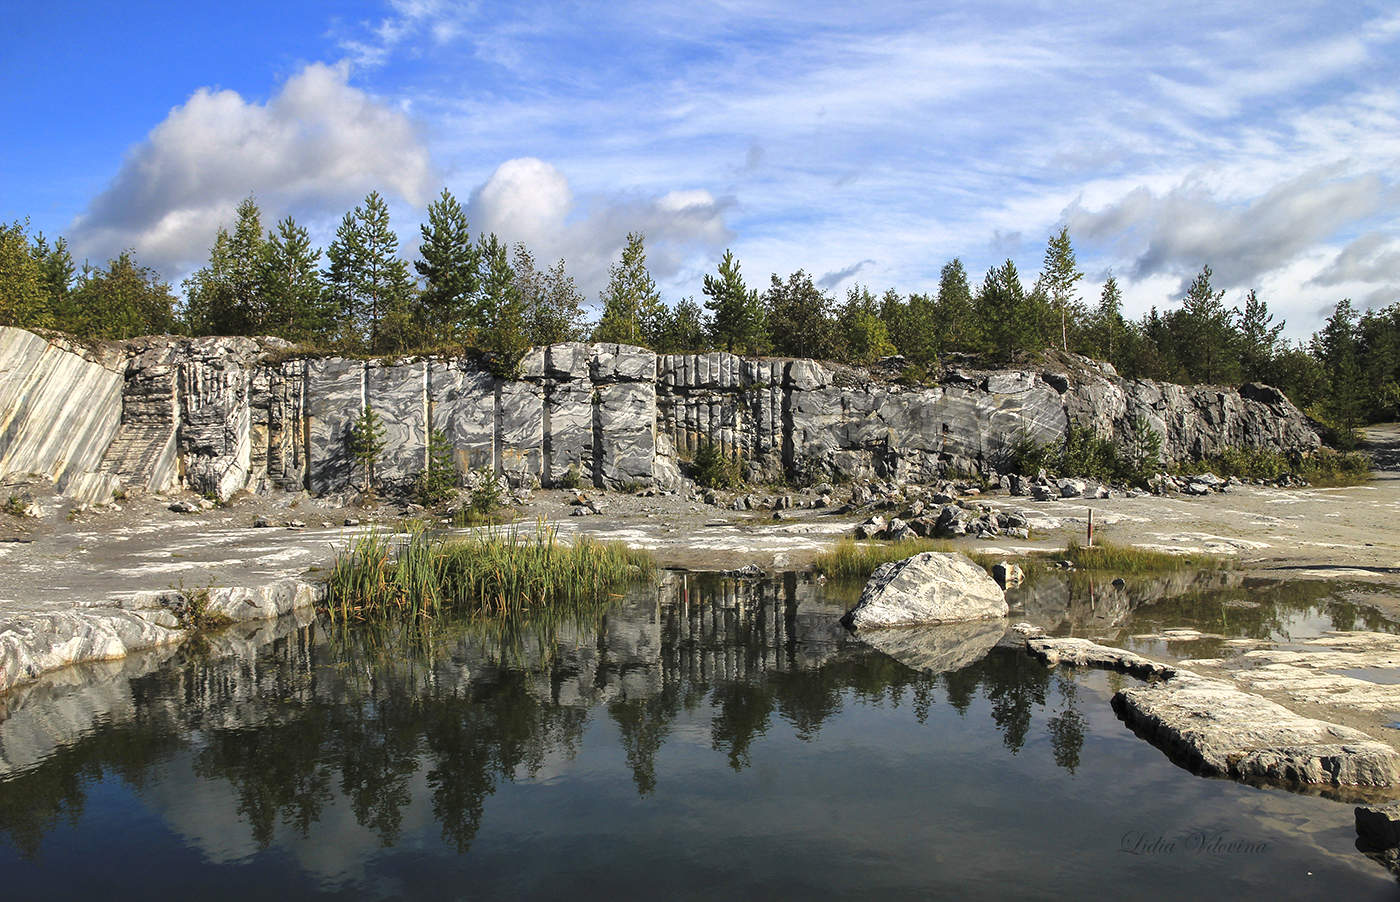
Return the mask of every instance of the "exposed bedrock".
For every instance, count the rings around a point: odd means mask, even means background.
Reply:
[[[928,481],[947,473],[994,469],[1018,437],[1051,442],[1074,424],[1108,438],[1127,438],[1139,417],[1162,435],[1164,452],[1171,460],[1199,456],[1230,446],[1306,452],[1319,446],[1318,436],[1282,394],[1265,386],[1191,387],[1122,379],[1107,365],[1076,358],[1054,370],[946,371],[935,385],[906,386],[877,371],[797,359],[743,358],[727,353],[660,355],[630,345],[569,343],[531,349],[515,379],[500,379],[468,359],[431,357],[368,361],[343,358],[290,358],[280,339],[151,337],[89,349],[8,327],[0,331],[0,476],[37,473],[96,497],[118,485],[161,491],[181,486],[225,498],[237,490],[305,489],[321,494],[351,489],[361,476],[347,446],[351,427],[365,405],[374,409],[385,429],[386,447],[377,475],[386,486],[408,486],[425,465],[429,435],[441,429],[452,446],[460,469],[485,467],[521,483],[573,481],[613,488],[679,485],[679,463],[708,443],[742,456],[754,478],[873,478]]]

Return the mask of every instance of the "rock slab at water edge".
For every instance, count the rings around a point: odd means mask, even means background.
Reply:
[[[1001,618],[1006,616],[1009,609],[1002,589],[985,570],[960,553],[923,552],[901,561],[884,564],[875,570],[863,590],[859,601],[843,618],[842,623],[855,630],[861,629]]]

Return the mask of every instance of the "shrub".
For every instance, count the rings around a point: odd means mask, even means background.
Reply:
[[[429,437],[427,452],[427,465],[419,475],[416,490],[420,502],[426,506],[432,506],[443,503],[451,498],[457,488],[458,480],[453,448],[442,430],[433,430]]]
[[[692,477],[697,484],[705,488],[720,489],[737,488],[745,483],[741,460],[738,455],[728,456],[716,443],[706,442],[699,447],[692,462]]]

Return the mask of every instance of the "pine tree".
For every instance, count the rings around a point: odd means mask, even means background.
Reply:
[[[834,301],[817,287],[806,271],[798,270],[783,281],[774,273],[770,278],[770,286],[763,299],[767,324],[773,351],[780,355],[807,358],[830,359],[835,356],[835,327],[832,315]]]
[[[398,239],[390,228],[388,207],[376,190],[367,196],[364,205],[346,214],[327,253],[329,268],[324,274],[329,293],[340,314],[344,340],[351,346],[377,353],[385,351],[389,341],[381,334],[385,318],[406,319],[413,291],[405,262],[398,257]],[[403,334],[407,324],[397,322],[387,338],[401,346],[413,337]]]
[[[1328,391],[1323,407],[1329,418],[1338,428],[1340,434],[1334,437],[1349,445],[1352,432],[1362,421],[1366,403],[1367,389],[1360,363],[1357,318],[1350,299],[1343,299],[1336,306],[1332,315],[1313,339],[1313,353],[1321,362],[1326,375]]]
[[[36,259],[27,236],[27,224],[17,221],[8,226],[0,225],[0,324],[25,328],[48,328],[55,325],[48,284],[40,261]]]
[[[891,336],[899,351],[913,364],[924,367],[931,367],[937,364],[939,357],[939,310],[936,297],[918,293],[909,294],[902,318],[902,325],[899,331],[892,330]]]
[[[1036,349],[1044,346],[1042,320],[1036,307],[1039,300],[1026,294],[1014,262],[1008,258],[1002,266],[991,269],[986,274],[975,305],[976,314],[984,326],[985,348],[1003,362],[1019,351]]]
[[[1069,321],[1079,319],[1082,315],[1076,284],[1084,275],[1078,270],[1074,251],[1069,236],[1067,227],[1062,227],[1059,232],[1050,238],[1044,255],[1042,272],[1039,280],[1049,304],[1059,318],[1059,328],[1062,350],[1068,351]]]
[[[450,499],[459,483],[454,450],[444,431],[440,429],[433,429],[428,437],[426,466],[418,478],[417,491],[420,503],[430,506],[439,504]]]
[[[324,307],[324,288],[321,282],[319,268],[320,250],[312,247],[308,232],[289,216],[279,222],[276,231],[268,233],[262,282],[262,293],[265,300],[266,320],[263,325],[264,330],[294,341],[308,341],[323,337],[329,328],[328,317]]]
[[[73,324],[77,318],[72,296],[76,272],[76,268],[65,238],[60,236],[51,246],[43,233],[39,233],[34,239],[32,253],[41,270],[45,290],[48,296],[45,304],[52,317],[52,327],[65,331],[74,332]]]
[[[361,467],[364,475],[363,489],[367,494],[372,492],[376,481],[377,464],[385,448],[385,429],[379,416],[375,413],[370,405],[366,404],[358,418],[351,424],[347,442],[347,449]]]
[[[667,353],[696,352],[707,348],[706,337],[708,333],[708,327],[701,308],[692,297],[687,297],[678,302],[670,313],[657,350]]]
[[[507,246],[493,234],[480,238],[475,252],[482,268],[478,304],[481,311],[483,330],[476,345],[485,353],[488,367],[498,375],[509,378],[515,375],[522,356],[529,346],[524,304],[515,273],[510,264]]]
[[[479,307],[479,261],[464,211],[453,195],[445,188],[440,197],[427,207],[428,222],[419,226],[422,238],[419,250],[421,258],[413,266],[424,282],[420,300],[424,313],[425,325],[431,335],[440,340],[474,342],[483,328],[482,313]]]
[[[749,289],[744,282],[738,262],[730,250],[726,250],[718,268],[718,276],[706,274],[703,281],[703,294],[709,299],[704,303],[711,315],[712,336],[717,345],[730,352],[755,354],[764,351],[764,337],[763,306],[756,291]]]
[[[117,340],[174,331],[176,327],[175,300],[168,283],[163,282],[153,269],[137,264],[128,250],[109,262],[107,270],[86,270],[75,291],[75,304],[82,312],[80,317],[81,333],[89,337]]]
[[[250,196],[237,206],[233,229],[219,228],[207,265],[184,281],[186,293],[185,320],[194,334],[250,335],[265,331],[271,319],[266,308],[263,282],[266,270],[266,243],[263,235],[261,210]]]
[[[1107,360],[1117,366],[1126,324],[1122,315],[1122,293],[1115,276],[1110,272],[1101,291],[1099,302],[1093,317],[1093,326],[1096,333],[1097,346],[1096,350]]]
[[[933,353],[937,358],[949,351],[977,351],[983,349],[985,338],[984,324],[974,309],[975,302],[965,269],[960,259],[955,258],[941,268],[937,299],[936,328],[933,343]]]
[[[603,306],[601,318],[594,332],[593,341],[652,345],[664,307],[654,281],[647,270],[643,234],[629,233],[619,261],[609,269],[610,279],[601,296]]]
[[[1251,289],[1246,296],[1244,310],[1235,310],[1235,317],[1239,325],[1243,378],[1249,381],[1273,381],[1272,363],[1279,347],[1281,334],[1286,324],[1283,320],[1275,324],[1266,302],[1259,298],[1255,289]]]
[[[1208,264],[1193,280],[1183,300],[1183,306],[1168,323],[1172,330],[1177,358],[1183,366],[1189,381],[1211,383],[1232,382],[1238,374],[1238,357],[1235,347],[1234,312],[1223,305],[1224,290],[1214,290],[1211,283],[1212,271]]]

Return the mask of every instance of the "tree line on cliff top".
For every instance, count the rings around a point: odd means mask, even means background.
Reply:
[[[630,233],[600,298],[596,322],[562,260],[544,268],[524,244],[508,245],[493,234],[473,237],[464,209],[446,190],[428,208],[416,261],[403,260],[383,197],[374,191],[344,217],[324,254],[290,216],[265,229],[262,211],[250,197],[237,207],[232,227],[219,230],[206,265],[183,282],[183,302],[157,273],[125,251],[102,267],[76,266],[65,241],[31,234],[24,222],[0,227],[0,324],[64,331],[84,338],[119,339],[145,334],[276,335],[313,348],[351,354],[401,354],[427,351],[472,352],[498,373],[511,373],[527,347],[569,340],[624,342],[664,352],[727,351],[838,360],[866,365],[899,354],[905,380],[920,383],[942,364],[963,356],[993,366],[1054,348],[1109,361],[1125,376],[1191,383],[1268,382],[1343,435],[1361,422],[1400,417],[1400,303],[1360,313],[1345,299],[1308,343],[1288,344],[1264,299],[1251,289],[1237,306],[1228,306],[1205,265],[1176,306],[1131,320],[1123,316],[1120,286],[1111,274],[1096,299],[1083,298],[1075,253],[1066,228],[1050,236],[1040,271],[1028,286],[1012,259],[990,269],[976,287],[958,258],[943,265],[936,291],[903,295],[892,288],[879,295],[855,285],[838,301],[802,270],[751,287],[731,251],[703,278],[701,303],[691,296],[667,305],[647,269],[644,235]]]

